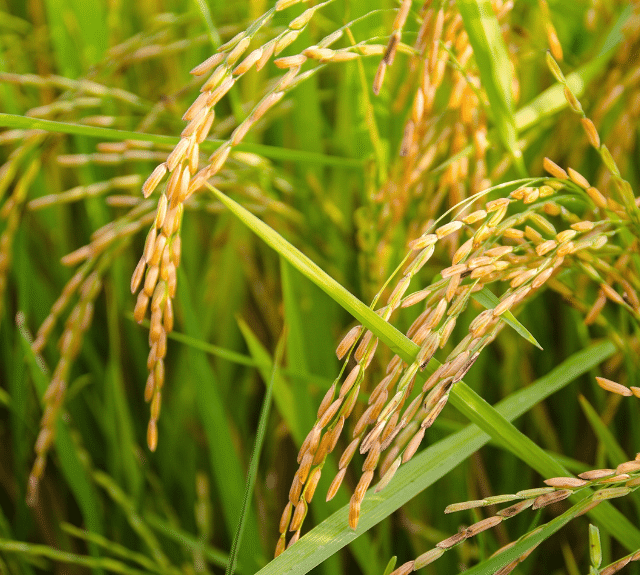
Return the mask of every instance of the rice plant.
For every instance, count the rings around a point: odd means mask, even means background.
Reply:
[[[124,3],[5,0],[0,6],[0,427],[0,573],[21,573],[349,573],[405,575],[409,573],[640,573],[640,427],[637,416],[640,393],[640,218],[637,124],[640,113],[640,6],[615,0],[550,1],[464,0],[214,2]]]

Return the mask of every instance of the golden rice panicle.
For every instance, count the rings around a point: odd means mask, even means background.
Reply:
[[[40,429],[35,446],[36,457],[28,481],[27,503],[32,506],[36,504],[39,482],[45,469],[47,453],[54,440],[58,422],[58,418],[61,412],[68,384],[69,375],[73,362],[79,354],[84,333],[90,327],[93,314],[94,302],[101,289],[102,283],[99,272],[95,270],[83,279],[79,289],[79,298],[68,318],[63,332],[58,342],[60,357],[53,373],[51,380],[43,397],[43,413],[40,425]]]
[[[153,223],[148,234],[143,255],[133,273],[131,280],[132,293],[138,292],[134,313],[136,321],[141,322],[150,310],[151,320],[149,335],[150,350],[147,363],[149,373],[145,389],[145,399],[150,402],[150,417],[147,436],[149,448],[155,450],[157,443],[157,422],[160,412],[162,391],[165,375],[164,360],[167,348],[167,337],[173,328],[173,301],[177,287],[177,271],[180,261],[180,229],[186,200],[221,170],[233,147],[240,143],[247,132],[285,93],[281,90],[273,90],[259,102],[247,119],[238,126],[228,141],[216,150],[209,159],[208,165],[199,171],[200,145],[207,137],[215,117],[215,106],[230,90],[238,78],[254,66],[264,66],[274,52],[284,48],[285,43],[293,39],[284,32],[274,44],[256,49],[240,61],[250,44],[252,37],[242,32],[221,47],[217,53],[195,68],[192,73],[198,76],[210,75],[201,88],[201,93],[185,113],[184,118],[188,123],[182,133],[182,137],[163,163],[157,166],[143,185],[143,196],[148,197],[167,176],[166,184],[159,198]],[[254,34],[269,18],[268,14],[260,18],[252,28]]]
[[[402,31],[412,4],[412,0],[403,0],[394,21],[391,34],[375,75],[373,85],[373,91],[375,95],[379,95],[384,79],[387,67],[392,65],[394,61],[396,52],[402,36]]]
[[[36,158],[30,162],[24,174],[20,176],[11,193],[0,208],[0,219],[5,220],[5,226],[0,235],[0,319],[2,318],[4,295],[7,284],[7,276],[9,272],[12,256],[12,245],[22,219],[23,206],[26,201],[29,188],[40,170],[41,161]],[[2,198],[3,186],[1,181],[3,168],[8,173],[15,167],[11,159],[0,169],[0,201]]]

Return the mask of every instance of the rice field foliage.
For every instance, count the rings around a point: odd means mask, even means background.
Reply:
[[[0,573],[183,574],[428,574],[640,573],[640,378],[640,180],[636,126],[640,117],[640,5],[616,0],[425,0],[329,0],[120,2],[39,0],[0,0],[0,459]]]

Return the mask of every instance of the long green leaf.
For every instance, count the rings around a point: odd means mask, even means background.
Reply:
[[[149,142],[161,145],[175,146],[179,141],[179,137],[123,130],[41,119],[3,113],[0,113],[0,127],[31,130],[43,130],[48,132],[72,134],[97,138],[104,140],[132,140]],[[244,143],[237,146],[237,150],[254,153],[272,159],[342,167],[362,168],[362,160],[341,157],[259,144]],[[213,151],[221,145],[224,141],[210,139],[202,143],[200,148],[205,151]]]

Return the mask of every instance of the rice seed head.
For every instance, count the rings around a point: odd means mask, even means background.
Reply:
[[[402,308],[406,308],[416,304],[425,299],[431,294],[431,290],[427,288],[411,294],[403,299],[401,306]]]
[[[601,501],[605,500],[619,497],[623,497],[630,493],[632,489],[625,486],[620,487],[604,488],[596,492],[593,496],[593,501]]]
[[[344,451],[339,461],[339,468],[342,469],[347,467],[356,451],[361,440],[360,436],[352,440],[348,447]]]
[[[286,538],[285,533],[282,533],[279,539],[274,553],[274,557],[278,557],[285,550],[286,546]]]
[[[290,7],[302,1],[303,0],[278,0],[275,5],[275,9],[276,11],[280,11]]]
[[[335,392],[335,381],[327,391],[324,396],[318,409],[317,415],[317,419],[320,419],[333,400]]]
[[[609,285],[605,283],[600,283],[600,287],[605,296],[612,300],[612,301],[621,305],[625,305],[626,303],[623,297],[615,290]]]
[[[549,19],[545,25],[547,37],[551,53],[556,60],[563,61],[563,54],[562,47],[558,38],[555,28]]]
[[[628,480],[631,477],[627,474],[623,474],[619,475],[617,474],[611,477],[602,479],[598,481],[599,485],[618,483]]]
[[[354,390],[351,391],[347,396],[346,402],[344,404],[340,412],[340,414],[346,418],[350,416],[352,411],[355,406],[359,391],[361,385],[357,384]]]
[[[431,244],[433,245],[427,247],[420,251],[404,272],[405,276],[409,277],[413,277],[429,260],[433,254],[435,250],[435,245]]]
[[[628,397],[634,395],[629,388],[623,385],[608,379],[601,377],[596,377],[596,380],[599,386],[605,390],[614,393]]]
[[[395,302],[396,306],[404,294],[408,288],[411,280],[411,276],[407,275],[402,277],[390,295],[387,301],[388,304],[393,306]]]
[[[391,465],[385,471],[382,477],[376,486],[375,493],[378,493],[388,485],[398,469],[402,462],[400,457],[396,457],[393,461]]]
[[[473,247],[473,238],[470,239],[463,243],[457,250],[454,255],[452,259],[452,263],[454,266],[459,264],[468,256],[471,251]]]
[[[141,323],[144,319],[149,302],[150,298],[149,297],[144,290],[139,292],[134,310],[134,318],[137,323]]]
[[[359,521],[360,511],[360,507],[361,503],[355,498],[355,493],[350,500],[348,522],[349,520],[349,525],[351,529],[355,530]]]
[[[472,537],[484,531],[494,527],[503,521],[504,518],[501,516],[493,516],[477,522],[473,524],[466,529],[466,537]]]
[[[535,499],[531,508],[536,509],[542,508],[547,506],[561,501],[569,497],[573,492],[571,489],[564,489],[555,491],[541,495]]]
[[[413,456],[417,450],[424,436],[426,428],[422,427],[415,434],[411,439],[409,443],[403,452],[402,459],[402,463],[408,462]]]
[[[447,236],[459,230],[464,224],[460,221],[453,221],[436,229],[435,233],[438,239],[442,239]]]
[[[612,469],[599,469],[595,470],[590,470],[582,473],[577,476],[580,478],[589,481],[601,479],[606,477],[610,477],[616,474],[616,470]]]
[[[342,360],[348,351],[355,343],[359,337],[362,331],[362,326],[358,325],[349,330],[342,340],[339,344],[336,350],[336,354],[339,360]]]
[[[432,563],[438,559],[444,554],[445,550],[444,548],[434,548],[422,554],[415,559],[414,564],[414,570],[418,570]]]
[[[551,276],[555,272],[555,268],[549,268],[542,272],[532,281],[531,286],[532,289],[536,289],[542,286]]]
[[[448,392],[440,399],[433,409],[431,409],[421,423],[421,428],[426,429],[430,427],[441,412],[445,406],[448,400]]]
[[[366,492],[373,478],[374,473],[372,469],[364,472],[359,481],[357,485],[353,495],[353,499],[361,502],[364,498]]]
[[[147,435],[147,441],[148,447],[151,452],[155,452],[156,448],[157,448],[158,436],[157,424],[155,420],[151,419],[148,424]]]
[[[381,417],[374,427],[370,430],[364,438],[360,445],[360,453],[363,454],[369,452],[372,447],[377,441],[386,425],[386,421]]]
[[[387,66],[387,62],[383,59],[379,64],[374,79],[372,87],[373,94],[377,96],[379,93],[383,84]]]
[[[198,65],[191,70],[190,73],[195,76],[201,76],[207,73],[221,63],[225,56],[225,53],[219,52],[214,54]]]
[[[144,183],[142,187],[143,195],[147,199],[153,192],[157,186],[164,177],[167,172],[167,166],[163,163],[158,165]]]
[[[346,416],[342,415],[335,426],[330,432],[327,448],[327,452],[331,453],[334,449],[340,436],[343,429]]]
[[[379,441],[376,441],[371,447],[363,465],[362,470],[363,472],[374,471],[377,466],[380,457],[381,445]]]
[[[288,546],[287,544],[287,548],[289,548],[293,545],[299,540],[300,534],[300,530],[299,530],[297,531],[296,531],[290,540]]]
[[[401,37],[401,33],[398,29],[391,34],[387,46],[383,55],[383,61],[390,67],[393,63],[397,49]]]
[[[497,512],[497,515],[507,518],[513,517],[517,514],[533,505],[534,499],[526,499],[501,510]]]
[[[579,186],[585,190],[591,187],[589,183],[584,176],[575,170],[568,168],[568,174],[571,180]]]
[[[393,571],[390,575],[407,575],[412,572],[414,571],[414,561],[409,561]]]
[[[293,505],[297,505],[298,501],[299,501],[303,485],[299,478],[297,472],[292,482],[289,494],[289,502]]]
[[[603,209],[607,209],[608,206],[606,197],[596,188],[594,187],[589,187],[586,192],[597,207]]]
[[[296,55],[279,58],[274,61],[274,64],[279,68],[284,69],[288,69],[300,66],[306,62],[307,58],[304,54],[298,54]]]
[[[601,142],[600,137],[596,128],[593,122],[588,118],[584,117],[581,120],[582,125],[590,144],[596,149],[600,149]]]
[[[345,50],[337,50],[332,58],[332,62],[345,62],[354,60],[359,58],[357,53]]]
[[[318,483],[321,476],[321,467],[316,467],[311,473],[308,480],[307,484],[304,490],[304,497],[307,503],[310,503],[315,493],[316,488]]]
[[[333,480],[328,490],[326,498],[327,502],[333,499],[339,488],[343,480],[346,473],[346,467],[339,470],[336,476]]]
[[[284,50],[294,42],[298,37],[302,30],[290,30],[287,32],[276,41],[274,50],[274,54],[277,55]]]
[[[307,452],[303,457],[298,470],[296,473],[301,483],[305,483],[307,479],[314,457],[311,453]]]
[[[535,488],[518,491],[515,495],[524,499],[535,498],[541,495],[555,492],[555,488],[549,487],[543,487],[539,488]]]
[[[342,404],[343,398],[338,398],[329,406],[320,418],[317,424],[319,428],[324,428],[331,420],[340,408]]]
[[[135,293],[138,289],[142,280],[146,266],[146,260],[142,257],[141,257],[132,275],[130,289],[131,287],[131,293]]]
[[[297,462],[301,463],[302,459],[307,452],[314,454],[319,444],[321,434],[321,430],[316,424],[309,433],[305,439],[299,451],[297,458]]]
[[[619,560],[600,571],[600,575],[612,575],[616,573],[626,566],[631,560],[631,556],[629,556]]]
[[[545,157],[543,161],[543,168],[554,177],[560,179],[564,180],[569,179],[567,172],[550,159]]]
[[[403,0],[392,26],[392,31],[397,31],[401,30],[404,26],[410,9],[412,4],[412,0]]]
[[[551,478],[544,481],[545,484],[551,487],[566,489],[574,489],[582,487],[588,484],[587,480],[570,477],[554,477],[556,478]]]
[[[460,532],[445,539],[437,543],[436,547],[442,550],[447,550],[451,548],[459,543],[463,541],[467,538],[466,530]]]
[[[409,248],[412,250],[421,250],[427,247],[436,243],[438,239],[438,236],[432,233],[423,235],[409,243]]]
[[[582,114],[583,110],[581,104],[568,86],[564,86],[564,92],[565,98],[573,111],[578,114]]]
[[[307,511],[307,505],[305,499],[301,499],[296,506],[293,516],[288,530],[294,532],[299,530],[306,515]]]
[[[547,51],[546,58],[547,65],[551,72],[559,83],[565,84],[566,80],[557,62],[550,51]]]
[[[487,214],[486,210],[481,209],[476,211],[475,211],[463,218],[462,221],[467,224],[472,224],[482,220],[482,219],[486,218]]]
[[[600,536],[599,530],[597,526],[590,524],[589,527],[589,545],[590,557],[592,565],[597,568],[600,567],[602,560],[602,552]]]
[[[633,461],[628,461],[621,464],[616,468],[616,474],[626,474],[635,473],[640,471],[640,461],[632,460]]]
[[[444,279],[467,272],[467,265],[462,263],[460,264],[453,265],[446,268],[442,269],[440,273],[443,279]]]
[[[457,503],[448,505],[443,512],[446,514],[485,506],[486,504],[484,500],[471,500],[465,502]]]
[[[361,362],[367,349],[368,348],[373,337],[373,333],[371,331],[367,330],[364,335],[364,336],[360,342],[354,353],[354,358],[357,362]]]

